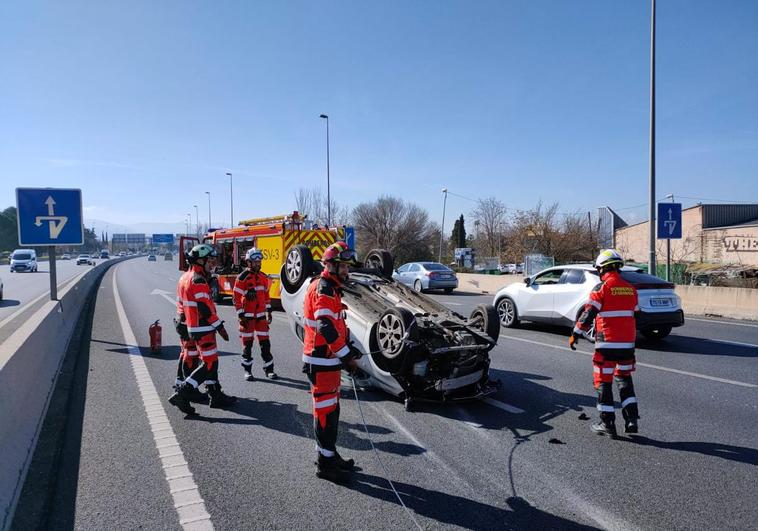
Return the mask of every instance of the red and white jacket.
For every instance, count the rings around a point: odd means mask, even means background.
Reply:
[[[261,272],[253,273],[250,269],[246,269],[237,276],[234,284],[233,293],[233,300],[238,316],[243,316],[249,319],[260,319],[265,317],[267,312],[271,310],[270,297],[269,292],[271,283],[267,275]]]
[[[338,278],[324,270],[319,278],[311,282],[306,292],[304,304],[304,349],[303,354],[304,372],[311,372],[340,370],[345,362],[354,357],[350,352],[350,348],[347,343],[349,332],[345,322],[344,309],[341,296],[341,283]]]
[[[581,315],[574,328],[574,332],[582,335],[590,329],[594,320],[595,323],[595,350],[613,352],[619,355],[634,353],[636,334],[636,325],[635,312],[639,311],[637,291],[632,285],[623,279],[618,271],[610,271],[603,276],[603,281],[593,289]]]
[[[202,267],[198,265],[192,265],[190,269],[181,276],[177,288],[177,311],[184,313],[188,332],[193,339],[198,339],[203,336],[214,332],[222,326],[223,322],[217,315],[216,308],[211,296],[209,287]]]

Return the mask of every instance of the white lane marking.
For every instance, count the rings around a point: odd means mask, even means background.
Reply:
[[[758,385],[744,382],[737,381],[696,373],[644,363],[637,361],[636,365],[668,372],[680,374],[713,381],[751,388],[756,388]],[[564,347],[542,342],[510,336],[502,335],[499,337],[511,340],[524,342],[547,347],[592,356],[593,353],[580,350],[573,351],[568,347]]]
[[[513,414],[521,414],[526,411],[519,408],[503,402],[491,398],[487,398],[482,401],[485,403]]]
[[[171,304],[176,306],[176,298],[171,296],[170,294],[171,293],[164,290],[158,289],[154,289],[151,293],[151,295],[159,295],[161,296]]]
[[[0,328],[1,328],[21,313],[45,297],[49,296],[50,290],[48,289],[39,296],[18,308],[18,309],[0,322]],[[71,283],[77,281],[90,271],[87,270],[78,275],[62,281],[58,283],[58,290],[62,290],[66,286]]]
[[[740,346],[754,348],[758,348],[758,344],[754,344],[727,340],[707,339],[705,341],[716,343],[720,343],[724,344]]]
[[[444,304],[447,305],[458,306],[462,306],[462,303],[452,302],[444,301],[440,301]]]
[[[716,320],[695,318],[687,316],[685,316],[686,321],[694,321],[711,323],[722,324],[745,327],[758,328],[758,324],[742,323]]]
[[[117,267],[113,275],[113,289],[116,308],[124,339],[127,344],[132,366],[149,423],[153,434],[154,444],[159,456],[179,520],[180,525],[186,530],[214,530],[211,520],[180,446],[176,438],[140,351],[134,334],[128,322],[117,286],[117,278],[119,267]],[[158,440],[165,440],[167,435],[173,437],[176,443],[162,445]]]

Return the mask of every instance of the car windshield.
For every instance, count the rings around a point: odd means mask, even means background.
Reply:
[[[636,286],[641,285],[660,285],[662,288],[670,286],[670,283],[663,279],[646,273],[635,271],[621,271],[622,278],[631,284]],[[599,276],[596,270],[589,270],[589,272],[596,276]]]
[[[80,257],[78,258],[89,258],[89,255],[83,254],[78,256]]]
[[[426,270],[431,271],[449,271],[451,270],[447,267],[440,263],[424,263],[423,266]]]
[[[30,260],[31,258],[31,254],[29,253],[14,253],[12,257],[15,260]]]

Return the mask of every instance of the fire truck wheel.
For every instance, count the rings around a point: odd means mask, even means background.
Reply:
[[[296,293],[306,279],[310,277],[314,270],[314,261],[309,248],[304,245],[296,245],[289,250],[286,256],[285,261],[282,267],[280,278],[283,288],[290,294]]]
[[[366,268],[371,268],[379,270],[382,276],[391,280],[394,269],[394,260],[392,254],[388,251],[384,249],[374,249],[369,251],[365,258],[364,264]]]

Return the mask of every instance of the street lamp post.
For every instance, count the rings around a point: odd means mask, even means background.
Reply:
[[[439,249],[438,260],[441,264],[442,256],[442,248],[444,236],[445,213],[446,209],[446,202],[448,190],[447,188],[443,188],[442,191],[444,195],[443,206],[443,210],[441,231]]]
[[[320,118],[325,119],[326,121],[326,148],[327,158],[327,225],[331,228],[331,212],[330,189],[330,157],[329,134],[329,118],[327,114],[320,114]]]
[[[191,219],[191,215],[192,214],[188,213],[186,215],[186,225],[187,229],[186,232],[188,236],[190,235]]]
[[[212,222],[211,221],[211,198],[210,193],[211,192],[207,191],[204,193],[208,195],[208,229],[210,230]]]
[[[200,236],[199,235],[200,233],[199,226],[199,210],[197,205],[193,205],[196,211],[196,235]]]
[[[651,33],[650,66],[650,140],[649,181],[649,260],[648,273],[652,275],[657,275],[656,260],[656,230],[655,175],[655,15],[656,11],[655,0],[651,0]]]
[[[231,222],[230,220],[231,225],[230,228],[233,228],[235,226],[233,221],[234,217],[233,210],[233,177],[231,172],[227,172],[226,175],[230,176],[230,206]]]

